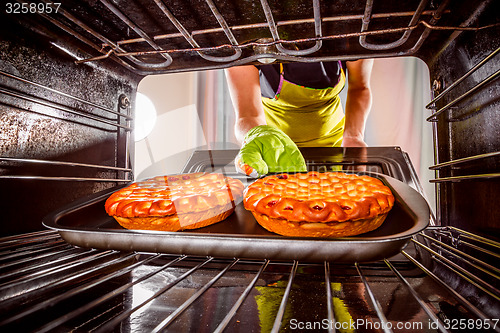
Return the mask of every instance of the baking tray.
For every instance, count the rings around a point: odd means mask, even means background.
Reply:
[[[426,200],[416,191],[406,184],[395,179],[381,174],[356,172],[358,174],[366,174],[378,178],[390,187],[395,197],[395,203],[382,226],[375,230],[358,236],[326,239],[320,238],[307,238],[285,237],[267,231],[258,224],[251,213],[244,208],[242,202],[238,203],[233,214],[223,221],[207,227],[189,231],[171,232],[126,230],[105,212],[104,203],[107,198],[116,188],[99,193],[93,196],[73,203],[56,211],[44,218],[43,223],[46,227],[57,230],[65,241],[78,247],[129,251],[237,258],[281,260],[295,260],[311,262],[331,261],[345,263],[377,261],[398,254],[407,244],[412,236],[426,228],[430,220],[430,211]]]

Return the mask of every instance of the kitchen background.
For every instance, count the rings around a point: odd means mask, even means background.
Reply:
[[[192,151],[196,149],[235,149],[240,148],[233,134],[234,114],[223,70],[180,73],[148,76],[141,81],[138,91],[145,96],[154,107],[154,112],[138,104],[136,111],[138,120],[136,132],[135,155],[135,179],[143,179],[153,176],[180,172]],[[434,185],[427,180],[434,178],[433,172],[427,167],[434,164],[432,140],[432,125],[425,120],[431,113],[424,106],[431,100],[428,67],[416,57],[398,58],[376,59],[374,65],[371,84],[373,92],[373,105],[367,123],[365,139],[368,146],[398,146],[409,154],[426,194],[427,198],[434,198]],[[428,202],[434,210],[435,204],[432,200]],[[150,133],[138,133],[143,128]],[[342,93],[344,102],[347,88]]]

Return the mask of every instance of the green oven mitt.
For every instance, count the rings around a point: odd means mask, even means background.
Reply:
[[[237,171],[251,177],[256,178],[270,173],[279,172],[294,172],[307,171],[306,163],[296,144],[282,131],[269,125],[262,125],[253,128],[247,133],[244,139],[243,145],[235,159],[235,163]]]

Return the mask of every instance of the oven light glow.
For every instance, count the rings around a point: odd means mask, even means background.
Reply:
[[[262,38],[256,41],[259,43],[262,43],[262,45],[258,45],[253,48],[258,61],[264,64],[268,64],[272,63],[277,60],[272,56],[277,54],[277,50],[275,45],[270,44],[268,44],[273,42],[273,39],[269,38]]]
[[[136,102],[134,128],[134,137],[135,141],[139,141],[144,139],[150,134],[154,127],[156,122],[157,116],[156,108],[153,103],[148,97],[143,94],[138,92],[136,98]]]
[[[262,63],[264,64],[268,64],[272,63],[277,60],[276,59],[269,57],[266,57],[262,58],[258,58],[257,60]]]

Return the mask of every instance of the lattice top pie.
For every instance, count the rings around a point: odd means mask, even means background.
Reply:
[[[390,189],[378,179],[369,176],[331,172],[320,173],[315,171],[310,173],[285,174],[273,175],[257,180],[245,190],[244,207],[256,214],[261,214],[273,219],[282,219],[298,222],[340,222],[367,219],[386,213],[393,207],[394,197]]]
[[[225,206],[241,199],[244,186],[241,181],[216,173],[201,173],[182,174],[173,176],[160,176],[144,181],[134,183],[112,194],[105,203],[105,209],[109,215],[123,217],[148,217],[195,213],[209,210],[221,206]]]

